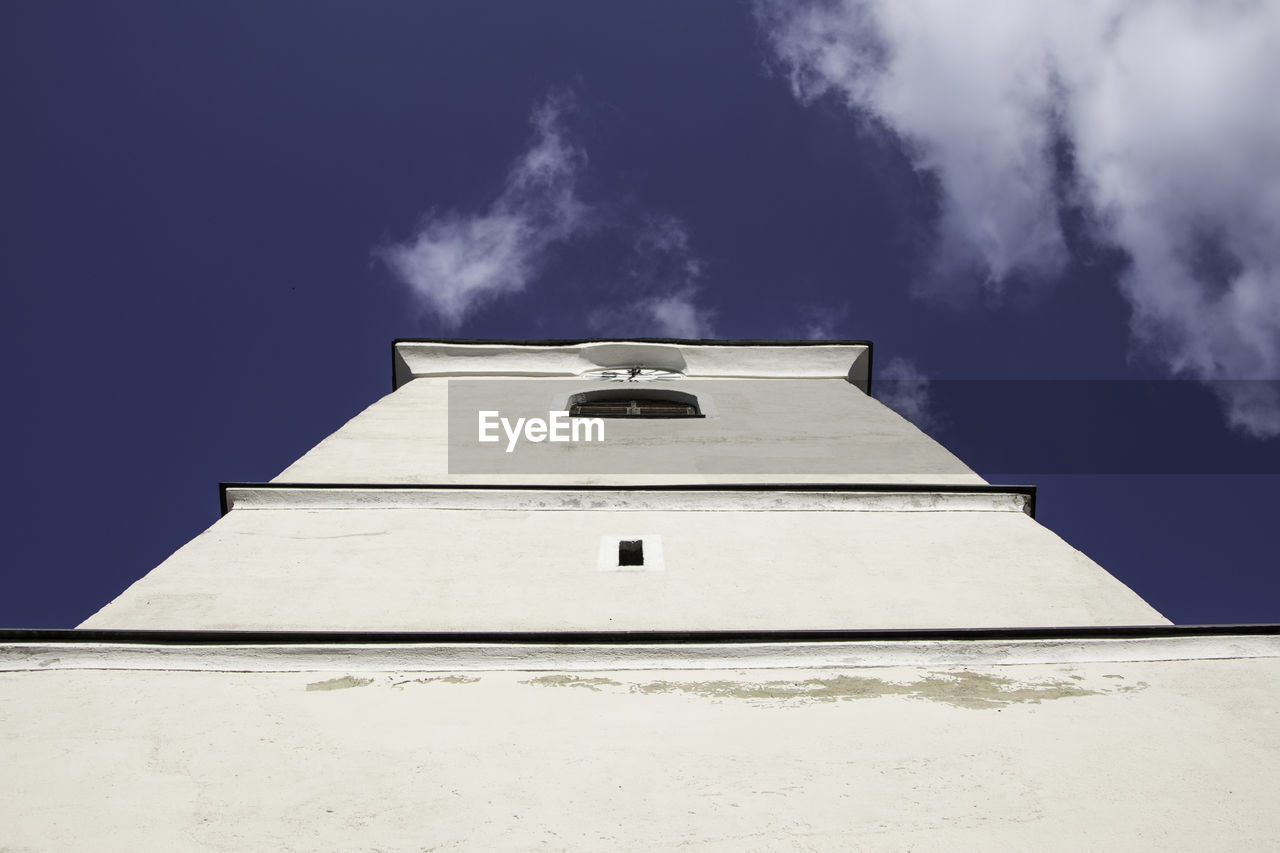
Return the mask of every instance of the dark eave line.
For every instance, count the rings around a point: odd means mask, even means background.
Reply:
[[[145,630],[131,629],[0,629],[0,643],[122,644],[228,646],[461,644],[512,645],[672,645],[697,644],[962,641],[1133,639],[1232,636],[1280,636],[1280,624],[1247,624],[1243,625],[1167,625],[992,628],[702,631],[573,631],[465,632]]]

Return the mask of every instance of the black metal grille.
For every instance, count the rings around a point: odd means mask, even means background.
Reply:
[[[570,405],[570,417],[629,418],[661,418],[702,417],[696,404],[657,399],[600,399]]]

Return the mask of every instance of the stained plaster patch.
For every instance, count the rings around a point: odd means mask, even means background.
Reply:
[[[393,681],[394,676],[380,679],[384,685],[399,688],[409,684],[427,684],[432,683],[455,684],[470,684],[480,681],[478,677],[453,674],[448,675],[406,679]],[[307,684],[306,691],[326,691],[368,686],[375,683],[375,678],[358,678],[350,675]]]
[[[622,683],[611,679],[603,678],[584,678],[568,675],[547,675],[521,682],[525,684],[548,686],[583,688],[599,693],[601,687],[624,687]],[[634,685],[631,691],[634,692]]]
[[[407,684],[421,684],[436,683],[459,684],[468,684],[478,682],[480,678],[460,675],[448,675],[401,680],[390,685],[397,688]]]
[[[373,678],[356,678],[349,675],[318,682],[310,683],[306,686],[306,691],[324,691],[335,690],[366,686],[373,683]]]
[[[1048,700],[1131,692],[1145,688],[1146,682],[1109,689],[1090,689],[1070,680],[1054,680],[1038,682],[1019,682],[1009,678],[968,671],[930,674],[914,681],[902,683],[867,677],[841,675],[792,681],[755,682],[731,680],[699,681],[655,681],[625,685],[607,678],[584,678],[568,675],[541,676],[521,683],[549,687],[578,687],[600,692],[601,688],[625,688],[626,692],[644,694],[679,693],[714,699],[743,699],[758,703],[783,701],[824,702],[891,696],[901,696],[938,702],[969,709],[996,709],[1015,704],[1036,704]]]

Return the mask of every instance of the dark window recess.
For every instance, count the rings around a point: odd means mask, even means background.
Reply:
[[[654,399],[595,399],[571,404],[570,409],[570,417],[635,418],[661,418],[702,417],[697,404],[674,400]]]
[[[618,566],[639,566],[644,565],[643,546],[643,540],[619,540]]]

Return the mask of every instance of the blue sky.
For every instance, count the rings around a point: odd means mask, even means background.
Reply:
[[[872,338],[879,372],[916,389],[935,433],[991,478],[1040,484],[1040,518],[1179,623],[1280,621],[1274,549],[1280,408],[1273,384],[1280,375],[1280,120],[1271,87],[1280,76],[1280,5],[1259,3],[1007,2],[686,3],[163,3],[159,2],[7,3],[2,14],[4,336],[7,394],[6,580],[0,626],[73,626],[217,518],[217,482],[266,480],[389,388],[389,341],[396,336],[535,338],[621,335]],[[1049,380],[1106,380],[1120,408],[1062,429]],[[1088,453],[1061,454],[1079,429],[1089,433]],[[1125,447],[1155,449],[1136,464]],[[1177,387],[1175,404],[1150,389]],[[1020,434],[1020,456],[1000,454]]]

